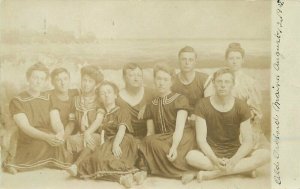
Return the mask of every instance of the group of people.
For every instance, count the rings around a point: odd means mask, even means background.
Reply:
[[[244,62],[244,50],[239,43],[230,43],[224,56],[228,66],[218,70],[210,76],[196,71],[197,54],[193,48],[189,46],[182,48],[178,54],[180,72],[175,74],[174,69],[165,64],[156,64],[153,69],[154,90],[143,85],[143,70],[138,64],[132,63],[123,66],[123,78],[125,82],[125,88],[120,90],[114,82],[106,81],[103,75],[96,66],[89,65],[81,68],[81,86],[80,90],[69,89],[70,79],[70,73],[64,68],[56,68],[50,74],[46,66],[41,63],[35,64],[28,69],[26,75],[29,86],[27,90],[12,99],[9,106],[12,117],[19,129],[19,133],[16,154],[4,163],[7,171],[14,174],[20,171],[26,171],[44,167],[50,167],[64,169],[72,176],[84,179],[98,179],[116,181],[128,188],[136,184],[142,184],[149,174],[159,176],[171,178],[181,178],[184,185],[196,178],[199,182],[226,175],[244,173],[254,177],[256,169],[269,161],[269,145],[262,131],[261,126],[262,113],[260,107],[261,101],[260,92],[253,79],[242,72],[242,66]],[[54,89],[50,91],[43,91],[49,75]]]

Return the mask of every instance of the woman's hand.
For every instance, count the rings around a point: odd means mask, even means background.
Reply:
[[[167,156],[168,160],[172,162],[177,158],[177,148],[176,148],[172,146],[169,151],[169,154]]]
[[[113,145],[112,152],[117,159],[119,159],[121,156],[122,155],[122,151],[119,145]]]
[[[84,131],[84,146],[86,147],[87,146],[91,146],[95,145],[95,141],[90,133],[86,131],[85,133]]]

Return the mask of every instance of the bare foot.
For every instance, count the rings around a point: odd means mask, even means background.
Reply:
[[[200,184],[203,180],[203,171],[199,171],[197,175],[197,180]]]
[[[72,165],[68,168],[65,170],[71,175],[69,176],[76,177],[77,175],[77,166],[78,165],[74,164]]]
[[[7,167],[6,169],[8,173],[15,175],[18,171],[16,168],[12,167]]]
[[[134,180],[136,181],[137,185],[141,185],[147,177],[147,172],[145,171],[140,171],[136,173],[133,175]]]
[[[133,176],[132,174],[128,174],[126,175],[122,175],[120,178],[120,179],[119,183],[125,187],[126,188],[130,188],[132,187],[134,182],[133,180]]]
[[[182,183],[185,184],[186,184],[192,181],[197,175],[197,173],[193,172],[188,172],[184,173],[181,179]]]

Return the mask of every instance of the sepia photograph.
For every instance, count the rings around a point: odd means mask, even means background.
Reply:
[[[254,189],[272,189],[272,134],[271,117],[272,5],[271,1],[204,0],[198,1],[153,1],[131,0],[126,1],[90,0],[71,1],[67,0],[2,0],[0,4],[0,42],[1,106],[0,125],[1,167],[0,188],[16,189],[23,188],[33,189],[44,188],[50,189],[73,188],[133,188],[148,189],[157,188]]]

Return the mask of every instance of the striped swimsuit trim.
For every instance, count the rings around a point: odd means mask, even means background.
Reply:
[[[139,171],[139,169],[135,169],[137,168],[133,169],[132,169],[128,171],[98,171],[92,174],[86,175],[81,175],[80,178],[85,178],[83,179],[92,178],[96,178],[105,176],[110,175],[119,175],[130,174],[135,173]]]
[[[53,158],[47,158],[49,159],[41,160],[40,161],[30,164],[11,164],[9,163],[4,166],[11,167],[13,167],[19,169],[30,169],[42,166],[49,164],[53,164],[61,168],[67,168],[72,164],[70,163],[65,163]]]

